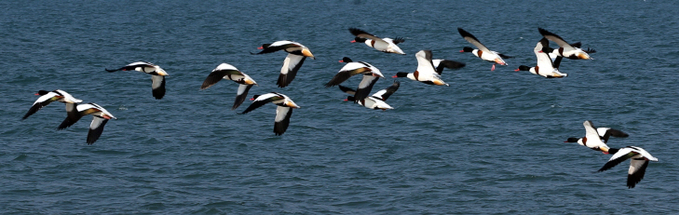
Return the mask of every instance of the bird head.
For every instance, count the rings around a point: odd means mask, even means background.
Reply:
[[[530,69],[531,68],[525,65],[521,65],[515,70],[514,70],[515,72],[522,71],[529,71]]]
[[[350,42],[353,43],[358,43],[356,42],[360,43],[364,43],[366,40],[365,38],[355,37],[355,39]]]
[[[459,51],[462,52],[472,52],[474,49],[471,47],[463,47],[463,49]]]
[[[392,78],[407,77],[408,73],[406,72],[397,72],[396,75],[392,76]]]

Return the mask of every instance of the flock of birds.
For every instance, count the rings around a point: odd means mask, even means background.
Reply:
[[[399,89],[400,82],[396,81],[390,86],[371,95],[372,88],[379,79],[385,77],[378,68],[364,61],[353,61],[345,56],[340,62],[346,63],[325,86],[330,87],[336,86],[349,95],[344,101],[351,101],[367,108],[381,110],[394,109],[385,101]],[[627,187],[632,188],[643,178],[649,161],[659,161],[641,147],[631,146],[620,148],[611,148],[606,145],[609,137],[627,137],[627,133],[611,128],[597,128],[589,121],[584,121],[586,135],[582,138],[570,138],[565,142],[575,142],[606,154],[613,154],[607,163],[597,171],[605,171],[628,159],[632,160],[628,172]],[[581,59],[591,59],[589,54],[596,51],[591,49],[583,50],[580,43],[569,43],[559,36],[539,27],[539,33],[543,36],[533,49],[537,59],[536,65],[531,67],[524,65],[519,66],[515,71],[525,71],[548,78],[561,78],[569,76],[560,71],[559,67],[563,58],[576,60]],[[80,104],[83,100],[77,99],[65,91],[57,89],[53,91],[40,90],[36,95],[40,96],[24,116],[24,120],[52,102],[57,101],[66,104],[67,118],[59,125],[58,130],[67,128],[88,114],[93,116],[87,137],[87,144],[93,144],[101,135],[105,125],[109,119],[116,119],[113,115],[101,106],[95,103]],[[278,87],[283,88],[290,85],[307,57],[315,59],[310,49],[298,42],[284,40],[262,45],[259,53],[250,53],[256,55],[284,51],[288,53],[281,68],[277,83]],[[433,59],[431,50],[421,50],[415,54],[418,65],[416,70],[410,73],[402,72],[396,73],[393,78],[403,77],[429,85],[450,86],[441,79],[443,68],[454,69],[465,67],[464,63],[443,59]],[[288,128],[293,109],[301,108],[289,97],[277,91],[251,97],[252,103],[241,114],[246,114],[268,103],[277,105],[274,127],[274,135],[282,135]],[[251,87],[258,84],[255,80],[232,65],[223,62],[209,74],[200,87],[201,90],[207,89],[223,79],[234,81],[239,84],[232,110],[236,109],[244,102]],[[169,74],[159,66],[148,62],[134,62],[114,70],[104,69],[109,72],[124,71],[137,71],[152,75],[152,94],[157,99],[162,99],[165,94],[165,78]],[[406,55],[397,45],[405,41],[403,38],[381,38],[356,28],[348,28],[355,37],[352,43],[362,43],[381,52]],[[511,57],[489,49],[470,33],[458,27],[459,34],[467,41],[477,48],[465,47],[459,52],[469,52],[480,59],[493,63],[491,71],[495,70],[496,65],[507,65],[504,59]],[[355,89],[340,84],[358,74],[362,75],[362,80]],[[550,41],[555,42],[560,47],[555,49],[549,46]]]

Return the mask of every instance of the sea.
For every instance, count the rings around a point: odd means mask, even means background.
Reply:
[[[0,168],[0,214],[679,214],[679,97],[678,78],[679,6],[672,0],[473,1],[335,0],[305,1],[180,1],[176,0],[62,1],[29,0],[25,1],[0,1]],[[596,172],[612,157],[564,140],[585,135],[584,120],[591,120],[596,127],[610,127],[629,133],[628,138],[610,138],[609,147],[641,146],[660,161],[649,163],[644,179],[630,190],[626,185],[628,160],[605,172]],[[394,110],[373,110],[342,100],[348,96],[337,88],[323,86],[345,65],[339,62],[343,57],[368,62],[381,70],[385,77],[376,82],[373,92],[400,81],[400,87],[387,101]],[[294,109],[287,132],[278,137],[273,132],[276,105],[267,104],[247,114],[241,114],[252,102],[247,100],[237,109],[231,111],[238,85],[226,79],[205,90],[199,90],[204,79],[221,63],[231,64],[257,81],[247,97],[278,91],[288,96],[302,108]],[[86,116],[68,129],[56,130],[66,115],[63,103],[54,102],[23,121],[22,117],[37,99],[37,90],[65,90],[76,98],[101,105],[117,118],[109,120],[99,140],[90,146],[86,142],[91,116]],[[581,42],[583,49],[594,49],[593,60],[563,60],[560,69],[569,77],[549,79],[514,69],[521,65],[535,66],[534,46],[541,37],[538,27],[557,34],[570,43]],[[316,58],[306,60],[290,86],[279,89],[275,83],[287,52],[253,55],[260,45],[282,40],[296,41],[308,47]],[[392,77],[397,72],[414,72],[417,68],[416,51],[431,50],[434,57],[467,63],[464,68],[443,71],[441,78],[451,86],[434,86]],[[167,71],[165,98],[157,100],[151,94],[151,76],[137,71],[105,72],[140,60],[155,63]],[[464,28],[492,50],[508,55],[507,64],[491,71],[492,64],[460,50],[471,45],[461,37],[456,28]],[[399,45],[406,55],[384,53],[353,41],[349,28],[358,28],[380,37],[405,38]],[[352,77],[342,85],[357,86],[361,77]]]

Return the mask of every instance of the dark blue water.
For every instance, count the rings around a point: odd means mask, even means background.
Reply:
[[[678,9],[674,1],[577,1],[559,2],[527,1],[427,2],[354,0],[302,2],[182,1],[6,1],[0,2],[0,87],[2,91],[0,115],[0,212],[26,214],[118,213],[123,214],[569,214],[667,214],[679,212],[677,151],[678,125],[677,59]],[[413,72],[417,66],[413,53],[431,48],[435,57],[467,62],[465,69],[444,71],[442,78],[450,87],[429,86],[402,78],[401,87],[387,102],[396,109],[376,112],[342,100],[346,95],[337,89],[322,87],[343,65],[337,61],[346,56],[371,63],[389,77],[400,71]],[[614,127],[629,133],[631,137],[609,141],[610,146],[640,145],[660,160],[648,166],[646,177],[632,190],[625,186],[628,161],[604,173],[595,173],[610,157],[572,143],[562,143],[567,137],[584,135],[583,120],[592,120],[595,125]],[[272,134],[275,105],[266,105],[246,115],[237,115],[251,103],[247,101],[236,111],[230,110],[238,85],[226,80],[204,91],[198,89],[209,72],[224,61],[237,67],[260,83],[251,89],[250,95],[276,91],[289,95],[302,108],[294,111],[288,131],[281,137]],[[37,97],[32,95],[39,90],[63,89],[86,102],[97,102],[119,119],[109,121],[101,138],[92,146],[85,144],[90,116],[63,131],[55,130],[65,116],[63,104],[53,103],[24,121],[20,120]],[[512,72],[518,65],[536,63],[532,49],[540,38],[538,26],[597,50],[592,61],[564,61],[560,69],[570,75],[562,79],[545,79],[526,72]],[[308,59],[290,86],[280,90],[275,84],[285,53],[250,55],[259,45],[280,40],[295,40],[310,48],[317,60]],[[459,26],[472,33],[490,48],[513,56],[508,65],[491,72],[490,64],[458,50],[469,44],[456,33]],[[151,96],[151,76],[137,72],[106,73],[103,68],[113,68],[137,61],[151,61],[168,71],[166,98],[158,101]],[[399,46],[409,55],[385,54],[351,42],[350,27],[357,27],[382,37],[404,37],[407,41]],[[375,90],[391,85],[392,78],[378,81]],[[344,84],[355,86],[358,77]]]

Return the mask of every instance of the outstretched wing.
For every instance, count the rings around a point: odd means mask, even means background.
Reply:
[[[393,93],[397,91],[400,86],[400,82],[396,81],[394,81],[394,83],[389,87],[379,91],[372,95],[372,97],[377,98],[383,101],[386,101]]]
[[[206,89],[210,87],[218,82],[228,75],[240,75],[241,73],[237,70],[213,70],[204,81],[200,88],[201,89]]]
[[[277,83],[277,85],[281,88],[288,86],[292,81],[295,78],[296,74],[305,61],[306,57],[301,55],[292,54],[288,54],[284,61],[284,63],[281,69],[279,77]]]
[[[377,81],[380,78],[370,75],[363,75],[363,78],[358,87],[356,91],[355,96],[356,101],[359,101],[364,99],[369,96],[370,93],[374,85]]]
[[[250,85],[240,84],[237,92],[237,96],[236,96],[232,110],[234,110],[238,107],[243,103],[247,96],[248,92],[253,85]]]
[[[355,95],[356,91],[355,89],[351,88],[341,85],[339,85],[340,90],[341,90],[346,93],[351,95]]]
[[[462,29],[463,28],[458,28],[458,31],[463,38],[473,45],[477,47],[481,51],[490,53],[491,51],[484,45],[474,36],[470,33]]]
[[[102,118],[103,117],[94,116],[89,128],[87,139],[87,141],[88,145],[94,144],[93,143],[97,140],[98,140],[102,133],[104,129],[105,124],[108,122],[108,119]]]
[[[154,98],[158,99],[162,99],[164,96],[166,91],[165,88],[165,76],[156,75],[152,75],[152,91]]]
[[[451,60],[439,59],[433,59],[432,62],[436,69],[437,74],[441,75],[444,68],[453,69],[457,69],[466,66],[464,63]]]
[[[358,74],[371,71],[371,69],[365,65],[359,62],[350,62],[345,65],[329,82],[325,84],[325,87],[329,87],[333,86],[338,85],[347,80],[351,77]]]
[[[644,177],[646,169],[648,165],[649,161],[643,158],[638,158],[640,159],[632,159],[630,165],[630,167],[628,171],[628,175],[627,184],[628,188],[634,188],[636,184],[640,182]]]
[[[69,127],[81,119],[83,115],[79,113],[76,109],[75,111],[70,111],[67,116],[58,127],[57,129],[60,130],[62,130]]]
[[[608,162],[602,167],[597,171],[600,172],[605,171],[607,170],[634,156],[638,154],[638,153],[629,148],[622,148],[610,158]]]
[[[349,31],[355,36],[360,38],[371,39],[377,41],[385,42],[386,43],[383,39],[376,36],[372,34],[366,32],[360,29],[354,28],[349,28]]]
[[[538,28],[539,31],[541,35],[549,40],[554,42],[558,44],[561,47],[572,47],[571,44],[567,43],[564,39],[559,36],[544,29],[540,28]]]
[[[398,44],[406,41],[405,40],[405,39],[400,37],[397,37],[391,41],[395,44]]]
[[[245,114],[262,106],[277,99],[284,99],[275,93],[266,93],[268,94],[261,95],[256,98],[253,102],[246,110],[241,113],[244,114]]]
[[[31,115],[35,113],[42,108],[46,106],[52,102],[58,100],[60,95],[54,92],[50,92],[46,94],[41,96],[34,102],[32,106],[28,111],[23,117],[22,120],[27,118]]]
[[[282,135],[287,129],[288,128],[293,109],[289,107],[279,106],[278,106],[276,110],[276,115],[274,127],[274,131],[275,135]]]

